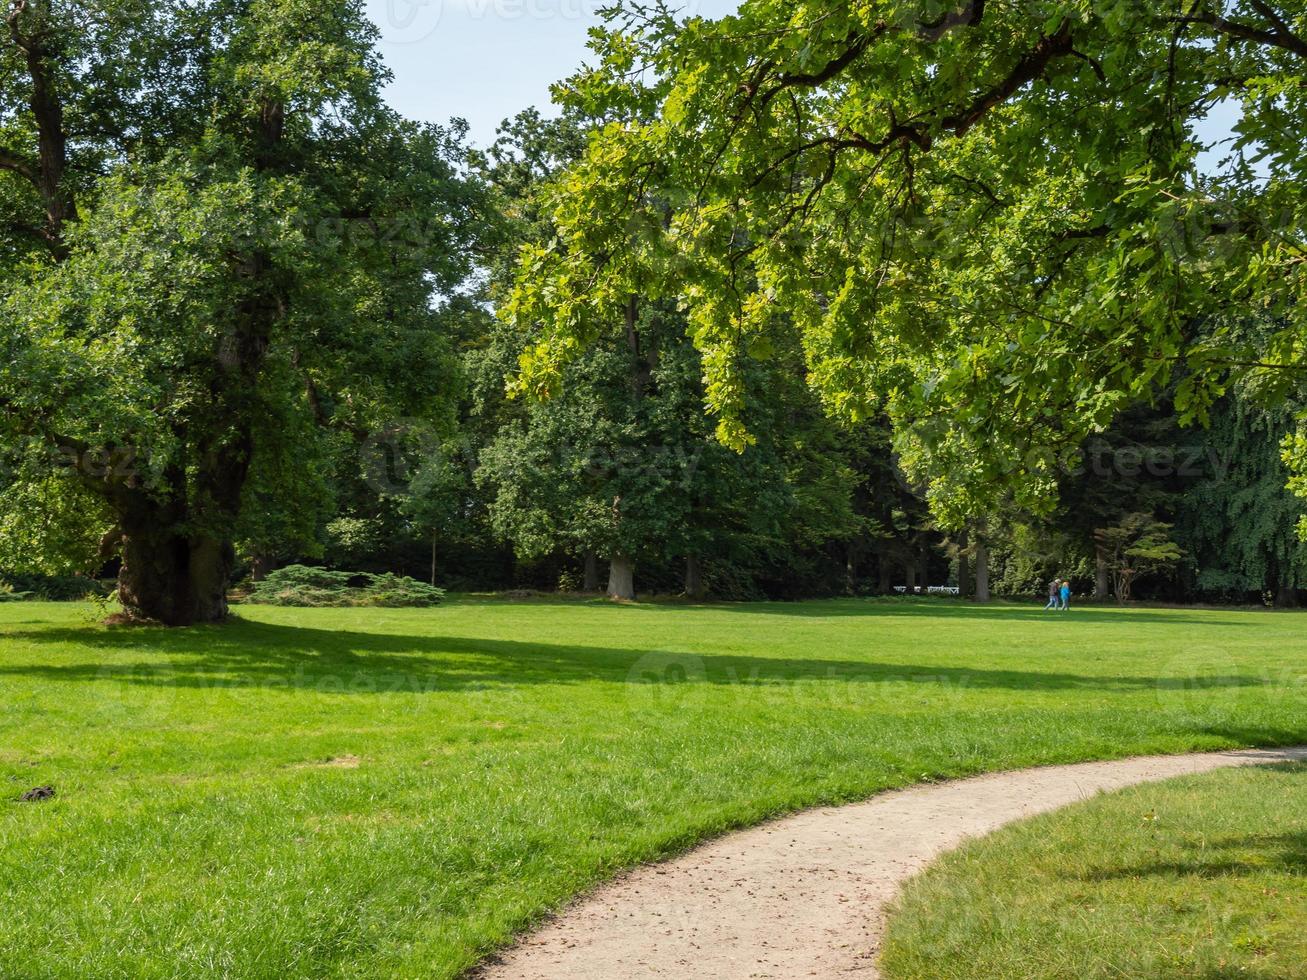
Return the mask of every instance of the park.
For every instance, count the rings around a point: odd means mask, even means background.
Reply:
[[[4,0],[0,16],[0,977],[693,978],[1297,978],[1307,975],[1307,611],[1307,4],[1300,0],[952,0],[444,3],[415,0]]]

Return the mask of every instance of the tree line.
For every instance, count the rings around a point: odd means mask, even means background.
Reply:
[[[456,590],[536,588],[742,599],[893,593],[949,583],[975,598],[1039,593],[1054,574],[1102,597],[1293,603],[1307,582],[1301,501],[1288,490],[1304,453],[1298,413],[1297,243],[1296,134],[1247,112],[1248,140],[1272,151],[1272,179],[1246,200],[1247,163],[1217,188],[1198,188],[1188,128],[1220,72],[1242,69],[1247,86],[1285,75],[1301,55],[1279,43],[1257,44],[1201,19],[1164,27],[1125,7],[1065,5],[1062,22],[973,3],[927,23],[916,10],[866,24],[836,6],[745,3],[739,16],[711,23],[633,7],[594,39],[600,63],[561,86],[558,117],[524,110],[487,150],[469,149],[463,128],[411,123],[384,104],[375,30],[356,3],[212,0],[183,6],[14,0],[0,45],[0,248],[6,264],[0,361],[0,570],[9,581],[114,572],[128,614],[177,625],[224,618],[231,584],[298,561],[363,572],[404,572]],[[1142,143],[1135,127],[1153,95],[1136,91],[1123,104],[1109,68],[1139,79],[1124,50],[1146,28],[1161,37],[1200,27],[1234,41],[1184,38],[1150,53],[1171,58],[1172,111]],[[980,74],[924,71],[919,88],[874,89],[890,49],[907,76],[943,52]],[[1049,89],[1074,90],[1102,126],[1091,146]],[[954,118],[987,74],[996,77],[976,120]],[[856,99],[867,120],[892,120],[882,139],[852,128]],[[1239,217],[1276,196],[1276,225]],[[1262,90],[1238,96],[1268,114]],[[1267,30],[1294,39],[1292,17]]]

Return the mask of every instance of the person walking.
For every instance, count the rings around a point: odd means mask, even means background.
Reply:
[[[1063,580],[1061,584],[1059,592],[1060,604],[1060,610],[1065,611],[1069,610],[1069,602],[1071,594],[1069,581]]]
[[[1048,600],[1047,604],[1044,608],[1045,611],[1058,608],[1061,583],[1059,579],[1055,578],[1049,582],[1048,595]]]

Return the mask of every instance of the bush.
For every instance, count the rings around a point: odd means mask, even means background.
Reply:
[[[368,576],[372,581],[362,590],[365,595],[364,601],[358,604],[384,607],[424,607],[438,604],[444,596],[444,590],[405,576],[398,576],[391,573]]]
[[[26,591],[15,591],[14,587],[6,582],[0,581],[0,602],[21,601],[32,598],[34,593]]]
[[[291,565],[268,574],[265,579],[255,584],[247,600],[252,603],[300,607],[334,607],[357,606],[393,607],[423,607],[437,605],[444,596],[444,591],[408,577],[387,573],[377,575],[324,569],[299,565]]]
[[[81,575],[48,575],[37,573],[5,573],[2,580],[8,588],[7,601],[16,601],[20,599],[37,599],[47,601],[82,601],[89,593],[107,595],[111,589],[92,578]]]

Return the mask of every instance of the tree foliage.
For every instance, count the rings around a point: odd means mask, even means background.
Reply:
[[[379,92],[387,77],[374,52],[375,33],[356,3],[345,0],[148,4],[119,0],[90,5],[52,0],[14,0],[0,44],[0,246],[12,269],[0,293],[0,403],[6,440],[58,448],[79,462],[62,473],[81,496],[112,513],[123,562],[121,594],[130,614],[176,623],[220,617],[247,493],[278,494],[291,515],[301,487],[319,496],[329,431],[367,428],[390,414],[432,413],[448,361],[432,291],[451,292],[466,274],[476,194],[458,173],[459,134],[403,121],[384,105]],[[81,464],[88,457],[106,461],[92,470]],[[256,539],[274,531],[246,527]]]
[[[1095,531],[1095,537],[1105,556],[1118,602],[1123,603],[1129,600],[1134,582],[1138,579],[1174,565],[1183,557],[1183,552],[1170,537],[1171,525],[1157,520],[1153,515],[1137,512],[1128,514],[1115,524]]]
[[[1032,495],[1052,487],[1047,447],[1074,443],[1171,380],[1182,417],[1203,420],[1233,375],[1261,375],[1270,394],[1294,383],[1304,366],[1304,179],[1300,136],[1307,124],[1301,79],[1307,60],[1307,9],[1300,0],[1141,4],[1128,0],[972,0],[955,4],[873,0],[851,3],[746,0],[733,17],[679,21],[662,6],[629,5],[594,41],[601,62],[560,89],[568,101],[611,119],[560,185],[553,209],[557,239],[525,250],[508,316],[541,327],[542,337],[523,357],[518,388],[542,396],[557,388],[564,364],[595,337],[601,321],[630,294],[675,297],[688,309],[688,330],[704,354],[707,401],[720,418],[719,438],[737,448],[751,441],[743,364],[773,322],[790,323],[802,342],[811,381],[831,411],[857,419],[885,410],[904,429],[944,416],[951,424],[921,431],[932,451],[968,457],[967,482]],[[1196,124],[1223,103],[1239,110],[1231,161],[1218,177],[1198,172]],[[1211,321],[1231,303],[1272,318],[1278,327],[1252,339]]]

